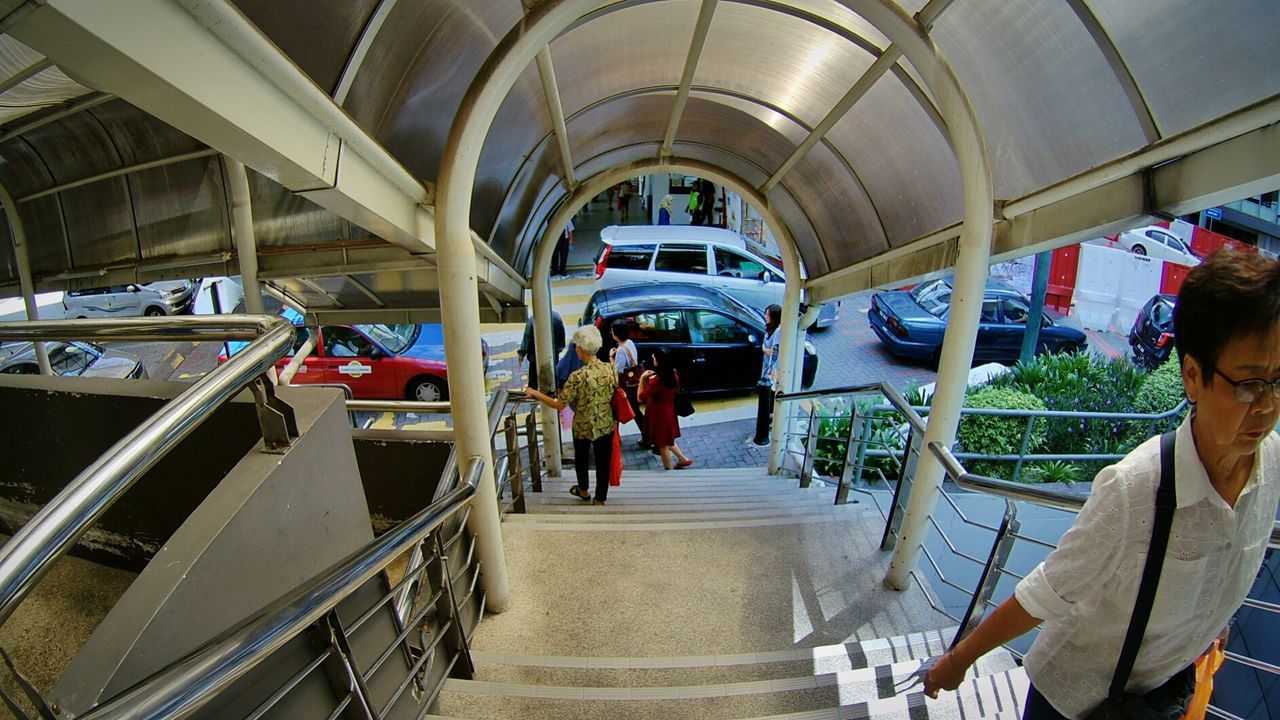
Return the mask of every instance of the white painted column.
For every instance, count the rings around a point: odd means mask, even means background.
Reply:
[[[550,252],[541,252],[544,247],[553,251],[562,229],[553,236],[549,234],[544,235],[537,247],[531,283],[533,311],[535,352],[529,359],[531,370],[537,373],[539,390],[554,397],[556,385],[552,316],[553,302],[550,285]],[[562,472],[562,440],[560,434],[559,412],[550,406],[539,403],[544,435],[543,456],[546,460],[548,473],[553,477],[560,477]]]
[[[258,261],[256,253],[256,240],[252,212],[251,197],[246,170],[244,164],[228,156],[222,156],[231,208],[232,233],[237,252],[237,257],[244,294],[246,312],[250,314],[265,314],[261,284],[258,280]]]
[[[800,307],[803,281],[799,274],[800,258],[793,242],[779,242],[786,270],[786,281],[782,309],[781,332],[777,373],[778,377],[777,386],[781,391],[793,391],[798,385],[798,367],[794,361],[801,346],[799,328]],[[776,402],[771,422],[768,473],[772,475],[779,473],[783,465],[786,444],[784,415]]]
[[[6,188],[0,187],[0,202],[3,206],[11,232],[21,292],[23,296],[26,313],[28,321],[36,321],[40,319],[37,305],[35,299],[24,227],[13,199]],[[40,374],[50,377],[52,373],[46,348],[44,342],[35,342],[34,347]]]

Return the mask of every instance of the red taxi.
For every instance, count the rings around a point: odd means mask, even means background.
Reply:
[[[438,324],[361,324],[357,325],[325,325],[320,327],[316,347],[299,368],[291,382],[295,384],[341,384],[350,388],[354,397],[360,399],[404,399],[426,401],[448,400],[447,371],[445,360],[442,326]],[[309,337],[310,329],[298,324],[293,347],[295,351]],[[484,371],[488,370],[488,344],[482,340],[482,360]],[[278,362],[277,368],[282,370],[292,357],[292,353]],[[232,355],[246,343],[230,343]],[[225,354],[218,361],[227,359]]]

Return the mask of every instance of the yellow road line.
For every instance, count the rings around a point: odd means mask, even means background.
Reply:
[[[171,369],[175,370],[181,365],[185,358],[183,354],[180,353],[176,353],[173,358],[171,365]]]

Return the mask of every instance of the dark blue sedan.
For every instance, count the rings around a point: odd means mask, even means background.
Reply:
[[[890,351],[900,357],[925,360],[937,366],[949,314],[952,290],[951,277],[924,282],[908,291],[887,291],[874,294],[868,315],[871,328]],[[1028,300],[1010,285],[997,280],[987,281],[973,362],[1016,362],[1020,355],[1023,336],[1030,313]],[[1063,353],[1079,351],[1087,346],[1086,336],[1074,321],[1046,307],[1036,349],[1037,354],[1048,352]]]

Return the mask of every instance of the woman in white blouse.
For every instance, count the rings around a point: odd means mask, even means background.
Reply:
[[[1180,290],[1174,312],[1175,343],[1181,359],[1184,390],[1194,409],[1176,432],[1175,468],[1176,508],[1154,605],[1126,690],[1141,695],[1174,681],[1222,634],[1250,588],[1262,562],[1280,499],[1280,437],[1273,431],[1280,416],[1280,263],[1250,254],[1220,251],[1190,272]],[[1024,719],[1084,718],[1106,698],[1143,574],[1160,475],[1159,438],[1152,438],[1096,477],[1089,499],[1057,548],[1016,587],[1015,593],[952,650],[937,660],[924,679],[928,696],[958,687],[970,665],[980,656],[1044,623],[1024,662],[1032,685],[1025,704]]]

